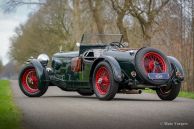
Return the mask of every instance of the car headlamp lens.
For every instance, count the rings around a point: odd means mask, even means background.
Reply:
[[[48,55],[46,54],[40,54],[37,59],[43,64],[46,66],[47,65],[49,60],[50,60]]]

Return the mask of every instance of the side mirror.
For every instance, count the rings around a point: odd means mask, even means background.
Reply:
[[[80,47],[80,43],[78,41],[76,44],[77,47]]]

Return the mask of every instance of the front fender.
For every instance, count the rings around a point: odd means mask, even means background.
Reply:
[[[45,69],[42,65],[37,59],[34,59],[29,62],[34,66],[34,67],[36,71],[37,77],[38,75],[38,81],[39,79],[38,84],[38,89],[42,89],[44,85],[46,78],[44,71],[44,69]]]
[[[115,81],[120,82],[122,81],[122,75],[121,68],[119,64],[115,58],[110,56],[103,56],[101,57],[100,57],[94,61],[94,63],[92,65],[90,73],[90,77],[92,77],[93,72],[96,66],[99,62],[103,60],[108,62],[110,65],[113,71],[113,76],[115,80]]]
[[[175,72],[177,72],[181,73],[181,78],[180,78],[182,82],[184,79],[184,72],[183,68],[181,64],[176,58],[171,56],[167,56],[169,61],[174,67],[175,68]]]

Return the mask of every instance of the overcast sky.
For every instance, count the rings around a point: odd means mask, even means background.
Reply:
[[[2,59],[4,65],[9,62],[9,57],[8,52],[11,44],[9,40],[11,36],[12,37],[13,36],[15,28],[21,24],[23,24],[27,21],[29,13],[33,11],[34,11],[30,6],[30,8],[26,6],[20,6],[17,10],[12,12],[13,13],[4,13],[2,8],[3,6],[2,2],[5,0],[0,0],[0,59]]]

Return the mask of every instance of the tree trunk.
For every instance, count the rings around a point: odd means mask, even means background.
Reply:
[[[147,23],[148,24],[144,25],[144,30],[143,34],[144,32],[143,37],[143,45],[147,47],[150,47],[151,45],[152,29],[152,28],[151,24]]]
[[[193,81],[192,86],[192,90],[194,93],[194,1],[192,0],[192,34],[193,36],[192,36],[193,50],[192,49],[193,53],[193,65],[192,65],[193,67],[192,72],[193,70],[193,75],[192,73],[193,79],[192,78]]]
[[[117,25],[119,30],[122,35],[123,33],[123,40],[124,42],[128,42],[129,43],[127,32],[127,30],[123,25],[123,19],[125,15],[125,13],[118,13],[117,20]]]
[[[102,2],[101,0],[96,0],[95,3],[95,5],[93,5],[93,2],[95,1],[90,0],[88,0],[90,9],[91,9],[94,21],[95,21],[98,32],[98,33],[103,34],[104,32],[104,24],[101,10]]]
[[[78,42],[79,41],[81,37],[80,38],[81,33],[80,24],[80,0],[74,0],[73,3],[73,11],[74,19],[73,24],[74,26],[73,27],[74,29],[73,30],[75,37],[75,41]]]

